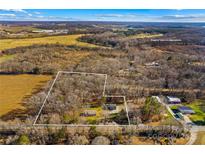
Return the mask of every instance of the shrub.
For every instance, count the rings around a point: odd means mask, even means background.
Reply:
[[[21,135],[18,140],[17,143],[18,144],[22,145],[26,145],[30,144],[30,140],[28,136],[26,135]]]

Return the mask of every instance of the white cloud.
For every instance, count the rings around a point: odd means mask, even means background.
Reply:
[[[15,12],[27,13],[28,12],[22,9],[13,9],[14,13]]]
[[[36,16],[39,18],[44,18],[44,16],[40,15],[42,16]]]
[[[159,17],[159,19],[171,21],[187,21],[191,22],[189,21],[196,22],[201,22],[203,21],[204,23],[205,19],[205,14],[189,14],[185,15],[179,14],[175,14],[173,15],[167,15]]]
[[[37,14],[38,15],[42,13],[38,12],[34,12],[34,14]]]
[[[16,15],[14,14],[0,14],[1,17],[16,17]]]
[[[163,18],[172,19],[187,19],[198,18],[198,16],[194,15],[184,15],[174,14],[176,15],[171,15],[163,16]]]
[[[107,18],[135,18],[139,16],[135,14],[99,14],[95,16],[98,16],[96,17]]]
[[[0,9],[3,11],[15,12],[20,13],[26,13],[28,12],[22,9]]]

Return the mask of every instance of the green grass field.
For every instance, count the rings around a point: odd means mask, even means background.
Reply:
[[[100,107],[96,107],[94,108],[87,108],[84,110],[92,110],[96,111],[96,116],[94,116],[88,117],[90,116],[86,117],[82,117],[87,121],[88,124],[95,124],[102,116],[102,108]]]
[[[13,48],[20,47],[30,46],[36,44],[55,44],[70,45],[74,45],[86,47],[97,47],[97,46],[92,44],[81,42],[80,43],[77,39],[83,35],[81,34],[76,34],[78,35],[73,35],[55,36],[43,37],[37,38],[33,38],[15,39],[2,39],[0,42],[0,51]]]
[[[198,125],[205,125],[205,101],[201,100],[196,100],[192,102],[188,104],[189,103],[183,103],[182,105],[189,107],[196,112],[195,113],[195,114],[188,115],[190,119],[193,122]],[[170,109],[174,109],[173,110],[178,108],[181,105],[174,105],[170,107],[172,108]]]
[[[188,105],[186,106],[188,106],[194,110],[195,112],[195,114],[189,116],[192,121],[196,124],[201,125],[205,125],[205,101],[203,100],[197,100],[193,102]]]

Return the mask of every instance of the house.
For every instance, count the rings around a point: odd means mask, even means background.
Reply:
[[[181,99],[176,97],[168,96],[167,97],[167,102],[170,104],[180,104],[181,103]]]
[[[189,107],[184,106],[180,106],[179,108],[178,106],[178,110],[182,113],[185,114],[194,114],[195,112]]]
[[[85,110],[82,114],[81,112],[81,116],[87,116],[85,117],[90,116],[96,116],[96,111],[94,110]]]
[[[55,30],[55,33],[60,34],[67,34],[69,31],[66,29],[58,29],[60,30]]]
[[[150,62],[152,63],[146,63],[145,66],[150,67],[159,67],[160,66],[159,63],[155,62]]]
[[[35,30],[31,32],[35,33],[53,33],[55,31],[53,30]]]
[[[105,108],[109,110],[116,110],[116,104],[108,104],[104,105],[107,106]]]

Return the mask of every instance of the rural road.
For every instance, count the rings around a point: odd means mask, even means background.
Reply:
[[[190,135],[191,134],[189,141],[185,144],[188,145],[193,145],[197,138],[197,132],[201,131],[205,131],[205,126],[198,126],[194,125],[194,127],[193,125],[190,131]]]
[[[185,144],[188,145],[193,145],[197,138],[197,132],[201,131],[205,131],[205,126],[198,126],[193,123],[187,115],[184,115],[184,119],[183,121],[176,118],[174,115],[173,111],[171,110],[169,105],[168,105],[164,102],[158,97],[155,97],[158,101],[160,103],[164,106],[165,106],[168,111],[173,117],[175,119],[181,123],[184,127],[184,128],[189,127],[190,129],[190,136],[189,141]],[[190,127],[191,125],[191,129]]]

